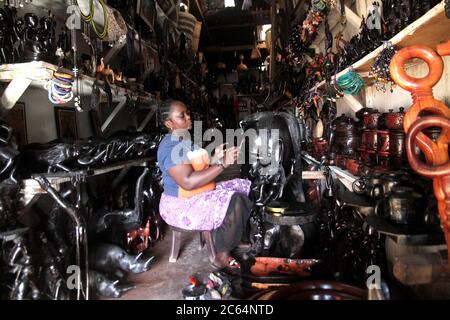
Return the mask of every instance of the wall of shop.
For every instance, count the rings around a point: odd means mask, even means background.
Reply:
[[[36,89],[28,89],[19,101],[25,104],[25,108],[26,118],[28,143],[45,143],[52,140],[57,139],[57,133],[55,117],[55,106],[47,99],[46,92],[42,89]],[[77,128],[79,138],[86,138],[92,136],[93,131],[90,121],[89,112],[76,112]],[[73,108],[73,101],[62,107]]]
[[[381,111],[387,111],[390,109],[397,109],[400,107],[410,107],[413,103],[410,92],[407,91],[397,86],[395,87],[393,92],[380,93],[373,87],[366,87],[366,101],[368,107],[378,108]],[[450,57],[446,57],[443,57],[444,61],[444,71],[442,77],[433,90],[435,98],[450,106]],[[426,63],[420,62],[407,69],[408,74],[415,77],[424,77],[428,72],[428,67]]]
[[[366,85],[363,91],[359,95],[354,97],[364,106],[377,109],[381,112],[387,112],[391,109],[397,110],[401,107],[408,108],[413,104],[411,94],[407,91],[397,86],[393,87],[393,92],[390,92],[389,86],[386,92],[377,91],[375,86],[367,85],[371,82],[366,80]],[[445,104],[450,105],[450,92],[449,88],[450,78],[450,57],[444,57],[444,64],[445,68],[441,79],[435,87],[433,91],[436,99],[443,101]],[[428,66],[423,62],[419,60],[415,60],[407,68],[408,74],[415,77],[422,77],[426,75],[428,71]],[[350,8],[360,16],[367,16],[367,8],[372,4],[373,0],[357,0]],[[339,99],[337,102],[338,114],[344,113],[348,116],[354,116],[354,112],[350,107],[347,99]],[[347,24],[344,30],[344,40],[348,41],[353,36],[359,32],[359,29],[349,21],[350,16],[347,16]],[[335,24],[339,19],[338,11],[334,11],[330,19],[330,23],[333,39],[342,28],[340,23]],[[325,52],[324,29],[323,22],[320,27],[316,52]],[[337,44],[333,43],[335,52],[336,45]]]
[[[18,101],[25,104],[25,108],[28,143],[45,143],[54,140],[58,138],[55,117],[55,106],[48,100],[46,90],[33,83],[32,87],[28,88]],[[82,99],[86,111],[82,112],[76,112],[78,138],[83,139],[93,136],[94,132],[91,116],[89,111],[90,97],[89,93],[90,89],[84,86],[85,94]],[[134,125],[134,121],[125,107],[119,113],[105,132],[105,135],[109,135],[115,131],[122,130]],[[44,17],[48,15],[48,9],[30,5],[18,10],[18,15],[22,16],[30,12],[35,14],[40,18]],[[81,37],[77,37],[78,54],[84,53],[91,54],[90,50]],[[63,18],[56,16],[57,25],[56,30],[56,40],[65,22]],[[115,105],[114,101],[112,108],[106,108],[104,103],[101,106],[104,120],[113,109]],[[73,99],[72,101],[59,107],[75,109]]]
[[[386,92],[378,91],[375,86],[366,85],[362,93],[357,98],[364,106],[377,109],[381,112],[388,112],[390,108],[396,111],[401,107],[405,107],[405,110],[413,104],[411,93],[403,89],[398,86],[394,86],[392,92],[388,88]],[[444,63],[444,71],[442,77],[433,89],[434,97],[448,105],[450,105],[450,92],[449,88],[450,78],[450,57],[443,57]],[[424,77],[428,72],[428,67],[426,63],[418,61],[406,69],[408,74],[415,77]],[[354,116],[354,113],[345,99],[339,99],[337,103],[339,114],[344,113],[349,116],[349,115]]]

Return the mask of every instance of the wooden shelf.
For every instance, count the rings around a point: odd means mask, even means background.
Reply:
[[[371,215],[366,218],[366,222],[373,227],[379,232],[388,236],[396,242],[397,244],[404,245],[416,246],[421,245],[423,246],[428,245],[440,245],[445,244],[445,238],[443,232],[430,232],[423,227],[410,227],[403,225],[398,225],[388,222],[386,218],[374,215]]]
[[[135,91],[131,89],[120,86],[115,84],[111,84],[111,90],[114,98],[115,97],[122,97],[127,95],[131,93],[132,95],[136,93],[136,94],[139,93],[139,98],[144,101],[149,101],[154,100],[154,98],[150,93],[142,91]],[[82,79],[83,83],[83,85],[88,87],[88,91],[83,90],[81,93],[83,95],[91,95],[92,91],[92,86],[95,80],[95,78],[85,75],[79,75],[80,79]],[[104,85],[104,81],[100,80],[98,81],[100,85]],[[101,88],[102,93],[106,94],[105,93]]]
[[[11,64],[0,64],[0,81],[10,81],[17,77],[21,77],[28,78],[35,81],[46,81],[50,80],[53,76],[53,72],[59,69],[56,65],[42,61],[36,61],[32,62]],[[73,72],[67,71],[71,74]]]
[[[53,78],[53,72],[57,70],[62,70],[65,72],[73,75],[72,71],[61,68],[53,64],[42,61],[12,64],[6,64],[0,65],[0,81],[5,82],[10,82],[1,99],[0,107],[10,110],[29,87],[39,88],[45,90],[44,86],[49,80]],[[111,84],[111,90],[114,98],[123,97],[131,93],[132,96],[138,95],[142,102],[152,102],[156,99],[149,93],[140,91],[136,91],[113,84]],[[88,96],[92,94],[92,86],[95,80],[94,78],[89,76],[80,74],[79,77],[82,81],[80,94]],[[73,87],[75,95],[77,93],[75,83]],[[103,85],[103,80],[98,82]],[[101,88],[102,94],[106,94]]]
[[[392,44],[400,48],[402,48],[416,44],[425,45],[434,48],[441,42],[446,41],[450,39],[450,21],[445,14],[444,0],[437,5],[421,17],[412,23],[389,40]],[[351,67],[363,77],[367,78],[373,64],[376,58],[381,52],[383,49],[383,44],[376,49],[358,61],[337,74],[335,78],[338,78],[349,71]],[[310,91],[325,87],[326,82],[325,81],[321,81],[311,88]]]
[[[348,171],[335,166],[328,166],[333,173],[335,174],[336,178],[340,180],[348,190],[353,192],[353,190],[352,185],[354,181],[358,179],[358,177],[353,175]],[[318,161],[313,157],[308,154],[302,154],[303,158],[307,161],[311,163],[321,164],[320,163],[319,161]]]
[[[31,80],[33,87],[39,87],[43,89],[45,83],[53,78],[53,71],[61,70],[67,73],[73,75],[72,71],[67,69],[61,68],[53,64],[42,61],[33,62],[10,64],[6,64],[0,65],[0,81],[7,82],[12,81],[17,78],[25,78]],[[83,90],[80,94],[86,95],[90,95],[93,82],[95,81],[95,78],[83,74],[79,74],[79,78],[83,81],[84,88],[90,90]],[[113,94],[120,95],[124,95],[137,91],[119,86],[115,84],[111,84],[111,87]],[[144,98],[151,98],[151,94],[146,92],[140,92]],[[99,80],[99,84],[103,85],[104,81]]]
[[[33,175],[31,179],[25,179],[21,181],[22,185],[22,189],[21,193],[28,197],[29,196],[39,194],[43,194],[47,192],[42,189],[37,181],[32,178],[34,177],[41,176],[45,178],[49,181],[53,188],[59,191],[59,185],[63,183],[69,182],[77,178],[85,178],[105,174],[114,171],[123,169],[129,167],[145,166],[150,161],[154,161],[156,158],[143,158],[121,162],[107,166],[99,168],[81,170],[65,173],[67,172],[53,173],[46,173]]]

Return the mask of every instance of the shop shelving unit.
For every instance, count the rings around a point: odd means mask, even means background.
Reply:
[[[53,78],[53,71],[61,70],[73,76],[73,72],[69,70],[61,68],[53,64],[43,61],[36,61],[34,62],[7,64],[0,65],[0,81],[5,82],[10,82],[11,89],[7,88],[7,90],[13,90],[18,93],[13,97],[18,96],[17,100],[31,84],[32,87],[43,89],[46,82]],[[151,94],[143,91],[138,91],[120,86],[116,84],[110,84],[113,96],[125,96],[129,94],[139,94],[140,99],[143,101],[150,101],[154,99]],[[82,74],[78,75],[83,84],[83,89],[79,94],[86,95],[90,95],[93,91],[85,89],[92,88],[92,85],[95,80],[93,77]],[[5,106],[4,102],[7,97],[4,93],[1,101],[3,106]],[[100,85],[104,84],[104,80],[98,80]]]
[[[56,65],[42,61],[34,61],[36,62],[7,64],[0,65],[0,82],[10,82],[0,99],[0,111],[7,112],[12,108],[29,87],[38,88],[44,88],[44,86],[52,77],[53,72],[59,69]],[[120,85],[110,84],[113,97],[113,101],[118,103],[118,104],[100,128],[104,132],[115,117],[126,104],[126,97],[130,96],[134,99],[139,98],[140,102],[148,107],[149,113],[138,127],[138,130],[142,130],[149,122],[155,113],[157,108],[158,101],[149,93],[142,90],[126,88]],[[67,21],[78,22],[82,24],[81,17],[77,18],[75,1],[61,0],[38,0],[28,5],[46,11],[50,9],[55,16]],[[80,86],[80,92],[77,92],[77,86],[74,82],[73,89],[74,93],[86,96],[92,95],[92,85],[96,79],[87,75],[79,74]],[[126,43],[122,42],[109,49],[105,54],[104,60],[107,65],[123,48]],[[94,1],[94,14],[93,19],[98,26],[103,26],[103,9],[99,1]],[[149,46],[148,42],[141,40],[141,35],[134,29],[135,43],[142,41],[144,45]],[[158,12],[158,22],[168,18],[160,9]],[[102,88],[104,81],[99,81],[102,98],[107,95]],[[64,72],[73,74],[71,70],[63,70]],[[150,46],[152,51],[157,49]]]
[[[444,279],[444,285],[448,284],[449,277],[446,256],[447,252],[443,233],[438,230],[432,230],[428,228],[415,226],[404,226],[389,223],[388,218],[372,214],[365,217],[365,224],[374,229],[377,233],[385,236],[390,246],[391,253],[399,249],[400,256],[393,262],[393,276],[401,283],[405,285],[431,285],[439,279]],[[435,49],[437,45],[450,39],[450,21],[445,14],[445,1],[441,1],[429,11],[403,29],[388,41],[400,49],[413,45],[420,44]],[[367,87],[373,84],[370,73],[372,64],[383,49],[383,44],[371,52],[335,75],[336,79],[351,70],[356,72],[365,80]],[[351,187],[356,178],[346,170],[331,166],[330,168],[336,176],[346,187],[349,191],[353,191]],[[363,104],[353,95],[344,95],[345,103],[355,112],[363,108]],[[310,92],[325,89],[327,84],[324,79],[311,87]],[[420,59],[412,59],[405,67],[407,70],[423,63]],[[413,248],[417,248],[417,254],[402,252],[403,248]],[[304,155],[304,159],[309,162],[319,163],[309,155]],[[325,39],[324,35],[312,45],[317,48],[319,43]],[[353,25],[358,27],[358,17],[353,16]],[[426,254],[422,251],[424,246],[429,248]],[[435,272],[441,272],[440,276],[434,276]],[[443,253],[439,259],[435,258]]]
[[[406,27],[395,36],[389,40],[391,44],[401,48],[419,43],[434,48],[436,45],[449,39],[450,21],[445,14],[445,1],[442,1],[421,17]],[[353,64],[335,75],[336,79],[346,73],[351,69],[355,71],[365,79],[369,79],[369,74],[372,64],[383,49],[383,44],[376,49]],[[347,171],[335,166],[329,167],[351,192],[352,191],[351,184],[358,178]],[[351,108],[355,112],[364,107],[353,95],[345,95],[344,97]],[[311,92],[317,90],[324,89],[326,85],[326,81],[324,80],[315,84],[310,90]],[[302,156],[309,162],[319,163],[316,159],[306,154]],[[351,13],[348,8],[346,8],[346,13]],[[415,61],[411,64],[416,65]],[[323,41],[323,37],[322,39],[318,41]]]
[[[421,17],[409,25],[389,40],[391,44],[401,48],[419,43],[433,48],[438,44],[449,39],[450,21],[445,14],[445,10],[444,1],[442,1]],[[372,64],[383,49],[383,44],[358,61],[335,75],[336,79],[346,73],[351,69],[355,71],[364,78],[368,79]],[[345,95],[350,106],[355,112],[363,107],[353,96]],[[326,84],[325,79],[311,87],[310,92],[324,88]]]
[[[336,178],[340,180],[349,191],[353,191],[352,185],[354,181],[358,179],[359,178],[355,176],[346,170],[340,168],[336,166],[328,166],[334,174]],[[310,163],[320,164],[320,162],[310,155],[306,153],[302,154],[302,155],[305,160]],[[311,178],[312,180],[316,177],[312,176]],[[313,172],[315,171],[310,171]]]
[[[22,213],[39,199],[39,197],[45,194],[56,195],[61,191],[61,185],[68,182],[73,182],[75,186],[79,186],[83,183],[85,183],[87,178],[97,176],[115,171],[122,170],[115,179],[113,184],[117,181],[122,179],[131,167],[146,167],[150,161],[155,161],[154,157],[150,158],[145,158],[120,162],[99,168],[87,169],[70,172],[34,174],[30,179],[21,180],[22,187],[20,193],[21,197]],[[80,299],[80,292],[84,290],[84,298],[89,300],[89,256],[87,246],[83,246],[87,243],[87,226],[85,221],[81,219],[83,208],[73,204],[66,200],[59,194],[58,198],[65,202],[69,209],[63,207],[64,211],[72,210],[72,214],[79,217],[80,224],[75,227],[75,232],[78,234],[77,239],[77,248],[84,248],[84,272],[85,280],[84,289],[79,287],[78,299]],[[49,183],[51,190],[45,190],[36,179],[43,178]],[[76,187],[77,191],[77,198],[81,199],[80,187]],[[78,260],[77,265],[81,265]]]
[[[79,170],[71,172],[46,173],[33,175],[30,179],[25,179],[21,181],[22,187],[21,193],[24,198],[24,203],[27,205],[33,199],[35,195],[44,194],[47,192],[42,189],[34,178],[35,177],[40,176],[46,178],[54,189],[58,191],[60,190],[60,185],[64,183],[73,181],[73,179],[83,179],[108,173],[119,170],[126,170],[132,167],[147,166],[148,162],[155,161],[155,157],[144,158],[120,162],[102,167],[89,169]]]
[[[0,65],[0,81],[9,83],[0,100],[0,107],[6,111],[11,109],[30,86],[44,90],[44,86],[46,82],[53,78],[53,72],[59,69],[56,65],[42,61],[35,62],[8,64]],[[156,112],[158,101],[149,93],[141,91],[135,91],[132,89],[125,88],[115,84],[110,84],[113,95],[113,100],[119,102],[112,112],[101,126],[101,130],[105,131],[108,126],[125,105],[127,100],[127,96],[129,95],[136,99],[138,98],[140,102],[148,105],[149,113],[137,129],[140,131],[146,126]],[[81,82],[80,88],[84,88],[78,94],[88,96],[92,94],[92,85],[96,79],[86,75],[78,75]],[[61,69],[66,73],[73,74],[70,70]],[[98,80],[101,87],[105,81]],[[72,87],[77,88],[76,81]],[[102,90],[103,95],[107,94]],[[78,91],[74,89],[76,95]]]

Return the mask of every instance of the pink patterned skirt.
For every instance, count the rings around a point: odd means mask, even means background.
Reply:
[[[180,198],[167,195],[163,193],[161,199],[159,207],[161,216],[166,223],[172,226],[188,230],[196,230],[203,231],[216,229],[221,225],[225,217],[232,195],[236,192],[244,194],[248,196],[250,189],[251,181],[243,179],[235,179],[217,183],[215,190],[199,194],[189,198]]]

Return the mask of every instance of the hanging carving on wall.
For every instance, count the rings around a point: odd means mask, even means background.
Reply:
[[[20,148],[28,143],[27,132],[26,120],[25,103],[18,102],[9,112],[6,118],[7,123],[10,125],[13,130],[13,134],[16,140],[17,146]]]
[[[57,133],[58,138],[63,139],[78,139],[78,134],[76,117],[76,113],[75,109],[67,108],[55,107],[55,117]]]

